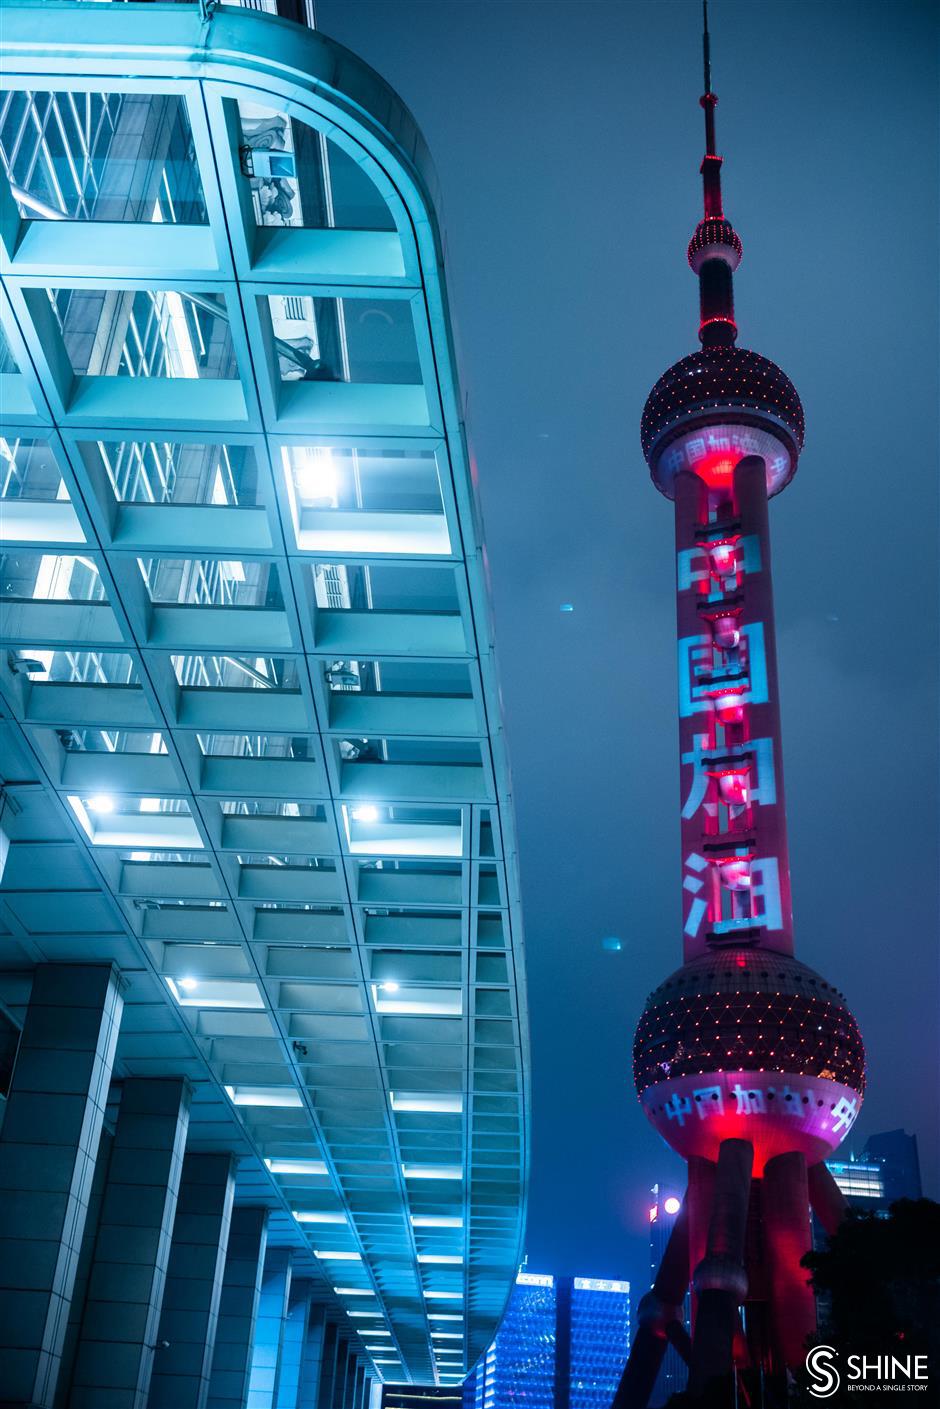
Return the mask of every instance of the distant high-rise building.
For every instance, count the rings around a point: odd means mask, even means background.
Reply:
[[[884,1186],[884,1197],[888,1205],[901,1198],[920,1199],[923,1194],[916,1134],[908,1135],[902,1128],[876,1134],[869,1138],[862,1154],[862,1159],[880,1168]]]
[[[493,1344],[464,1387],[464,1409],[499,1409],[511,1405],[524,1405],[528,1409],[608,1409],[624,1366],[630,1339],[630,1288],[627,1282],[520,1272],[504,1320]]]
[[[656,1183],[651,1190],[652,1197],[649,1208],[650,1262],[651,1281],[655,1277],[677,1219],[681,1211],[683,1190],[678,1186]],[[649,1401],[653,1409],[666,1404],[672,1395],[685,1389],[688,1376],[687,1365],[674,1344],[670,1343],[667,1348]],[[690,1330],[690,1298],[687,1291],[682,1308],[681,1323],[687,1334]]]
[[[886,1207],[884,1179],[881,1166],[864,1158],[857,1160],[853,1158],[843,1161],[829,1160],[825,1165],[851,1208],[867,1211],[872,1211]]]

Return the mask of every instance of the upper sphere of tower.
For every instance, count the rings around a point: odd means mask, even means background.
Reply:
[[[704,261],[713,258],[722,259],[732,270],[736,270],[741,260],[743,251],[741,242],[730,221],[722,217],[710,217],[699,222],[688,246],[688,261],[693,271],[698,274]]]
[[[768,462],[768,490],[773,495],[791,479],[804,440],[804,416],[801,401],[792,382],[776,364],[756,352],[737,346],[717,346],[700,349],[675,363],[659,378],[649,395],[641,417],[641,445],[655,483],[671,498],[671,481],[679,468],[695,468],[692,452],[669,456],[669,446],[705,427],[724,427],[719,442],[725,437],[732,455],[761,454]]]

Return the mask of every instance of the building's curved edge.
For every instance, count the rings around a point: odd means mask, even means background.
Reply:
[[[482,540],[482,513],[470,462],[447,298],[439,220],[439,183],[430,152],[413,115],[387,82],[355,54],[323,34],[277,18],[232,6],[220,6],[205,20],[194,3],[92,5],[85,0],[6,0],[0,36],[8,79],[12,73],[68,71],[79,58],[86,76],[116,77],[126,74],[128,61],[134,61],[136,74],[178,76],[182,64],[197,78],[225,79],[227,68],[236,82],[253,73],[260,88],[308,109],[321,127],[325,117],[363,146],[395,187],[407,211],[418,258],[460,514],[465,563],[472,590],[473,614],[491,745],[508,785],[498,791],[522,1054],[522,1191],[516,1261],[521,1261],[525,1233],[531,1156],[529,1085],[530,1054],[517,841],[512,806],[511,773],[501,711],[501,693],[494,648],[490,593]],[[487,1348],[481,1345],[467,1367],[469,1371]],[[512,1294],[513,1279],[508,1285],[503,1311]]]

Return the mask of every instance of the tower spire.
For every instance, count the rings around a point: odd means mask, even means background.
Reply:
[[[704,217],[697,227],[688,250],[689,263],[700,280],[701,317],[699,335],[704,346],[731,346],[738,334],[734,318],[732,275],[741,258],[741,243],[731,224],[724,216],[721,185],[722,158],[716,152],[715,113],[718,99],[711,86],[711,50],[707,0],[703,0],[703,63],[704,91],[699,102],[705,113],[705,151],[700,169],[703,181]]]

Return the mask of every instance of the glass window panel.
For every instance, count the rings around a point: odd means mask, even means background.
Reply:
[[[95,563],[90,558],[18,551],[0,555],[0,595],[7,599],[28,600],[50,600],[80,602],[106,602],[106,593]]]
[[[238,372],[225,301],[218,294],[159,290],[50,289],[49,295],[74,373],[80,375],[207,379],[236,379]]]
[[[128,654],[93,651],[57,650],[23,647],[9,655],[14,669],[36,682],[138,686],[139,680],[133,659]]]
[[[79,729],[59,729],[56,733],[64,749],[71,753],[95,752],[99,753],[166,754],[168,749],[161,733],[152,731],[135,731],[83,728]]]
[[[1,325],[0,327],[0,375],[13,374],[19,374],[19,368],[9,346],[6,335]]]
[[[421,765],[481,766],[480,746],[476,742],[412,738],[405,739],[355,738],[339,740],[340,757],[347,762],[384,762]]]
[[[18,92],[7,94],[0,111],[0,155],[23,219],[62,219],[90,221],[207,224],[207,216],[185,100],[177,95]]]
[[[276,565],[272,563],[216,559],[199,560],[187,559],[155,558],[137,560],[151,600],[154,604],[166,604],[194,606],[279,609],[284,607]]]
[[[387,448],[307,446],[282,446],[283,463],[299,510],[337,509],[346,511],[428,513],[441,513],[443,509],[436,455],[431,451],[410,451]]]
[[[68,500],[69,496],[51,447],[47,441],[29,438],[0,437],[0,498],[30,501],[43,501]]]
[[[417,385],[422,382],[411,303],[407,300],[352,298],[342,299],[320,298],[310,295],[271,295],[267,296],[281,380],[342,381],[358,383],[399,384]]]
[[[336,872],[336,861],[329,858],[320,858],[309,855],[273,855],[261,853],[241,853],[237,855],[237,862],[243,866],[260,866],[272,868],[305,869],[313,869],[325,872]]]
[[[210,869],[204,855],[198,852],[184,851],[176,852],[165,850],[134,850],[118,852],[118,859],[125,863],[136,863],[154,866],[169,865],[176,866],[180,865],[197,866],[205,870]]]
[[[472,686],[469,668],[464,662],[421,661],[336,660],[323,665],[325,680],[331,692],[352,692],[404,697],[437,696],[452,698],[472,698]]]
[[[362,167],[336,143],[306,124],[265,107],[239,99],[238,105],[241,131],[240,163],[243,176],[250,184],[256,224],[263,226],[283,226],[377,230],[395,230],[394,221],[386,202]]]
[[[101,465],[105,470],[117,500],[121,503],[253,506],[259,503],[258,478],[254,453],[250,447],[219,444],[194,444],[163,441],[85,442],[80,448],[87,461]]]
[[[313,741],[305,736],[296,737],[284,735],[214,733],[197,735],[198,746],[204,756],[261,758],[306,760],[316,757]]]
[[[297,664],[295,658],[223,655],[215,656],[190,655],[172,655],[170,659],[178,684],[185,688],[231,689],[257,689],[278,691],[288,693],[299,693],[300,685]]]
[[[392,563],[367,566],[318,563],[311,565],[317,608],[338,610],[411,612],[454,614],[460,610],[453,570],[447,567],[421,567],[417,565]]]
[[[224,815],[288,818],[301,818],[309,820],[324,821],[325,811],[323,804],[276,800],[223,800],[220,805]]]

